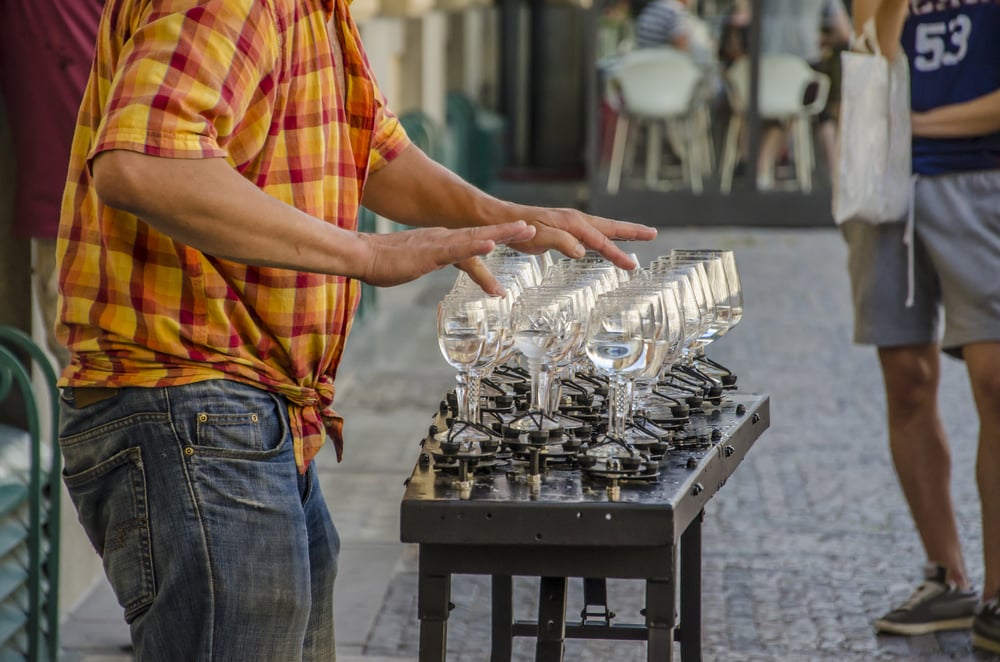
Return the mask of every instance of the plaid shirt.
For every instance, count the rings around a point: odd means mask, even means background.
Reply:
[[[96,195],[88,166],[97,153],[118,148],[169,158],[225,158],[239,173],[272,196],[347,230],[355,230],[364,179],[410,144],[397,118],[384,106],[345,0],[108,0],[100,28],[95,63],[78,119],[59,232],[61,315],[58,331],[74,358],[61,377],[60,386],[160,387],[224,378],[276,391],[288,398],[298,466],[303,472],[329,433],[342,457],[342,420],[331,409],[335,375],[360,294],[359,283],[349,278],[238,264],[201,253],[158,232],[133,215],[102,205]]]

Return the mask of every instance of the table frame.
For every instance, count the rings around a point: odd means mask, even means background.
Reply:
[[[698,662],[701,658],[701,531],[705,504],[722,486],[769,424],[769,398],[765,395],[733,395],[718,410],[692,418],[690,428],[718,438],[703,449],[692,449],[671,456],[655,489],[623,485],[617,502],[602,493],[584,490],[564,496],[575,485],[544,475],[539,485],[523,485],[493,477],[477,478],[476,486],[466,494],[435,472],[427,444],[408,482],[401,508],[401,540],[419,544],[418,615],[420,622],[419,662],[445,662],[452,574],[492,575],[492,635],[491,662],[510,662],[514,636],[535,636],[537,662],[562,662],[566,638],[646,641],[648,662],[671,661],[675,641],[679,642],[681,662]],[[566,621],[566,585],[569,577],[581,577],[593,587],[612,578],[645,580],[645,622],[638,625]],[[538,621],[513,620],[512,576],[540,577]]]

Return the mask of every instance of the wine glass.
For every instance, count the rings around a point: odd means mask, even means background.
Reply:
[[[543,396],[547,396],[550,373],[547,367],[567,350],[566,345],[573,340],[569,329],[573,323],[572,302],[571,297],[529,287],[512,306],[510,317],[510,331],[516,348],[526,358],[531,384],[531,400],[527,414],[512,421],[510,427],[523,431],[559,428],[559,422],[545,415],[545,405]]]
[[[682,262],[669,257],[661,257],[654,261],[651,270],[654,277],[676,281],[684,318],[684,338],[679,359],[672,364],[670,371],[661,375],[661,384],[683,394],[686,405],[676,398],[661,391],[654,390],[655,394],[672,402],[678,417],[686,416],[690,408],[700,407],[706,397],[711,397],[712,388],[717,386],[712,380],[692,367],[693,357],[701,343],[712,334],[712,326],[718,310],[706,284],[707,278],[702,262]]]
[[[472,423],[468,383],[470,372],[480,358],[488,339],[487,326],[487,309],[483,297],[456,294],[447,296],[438,304],[437,329],[439,347],[446,361],[457,370],[456,396],[458,404],[457,420],[467,423]]]
[[[587,454],[606,458],[615,456],[617,447],[623,449],[629,457],[635,453],[625,438],[628,413],[629,376],[644,369],[649,357],[649,339],[657,336],[655,305],[648,295],[638,292],[619,292],[600,297],[589,315],[585,338],[585,350],[597,373],[605,376],[609,383],[607,431],[604,440],[588,449]]]
[[[733,250],[713,249],[672,249],[671,256],[675,255],[682,259],[718,259],[726,282],[728,297],[719,301],[718,308],[720,323],[717,328],[715,339],[721,338],[742,319],[744,302],[742,285]],[[731,370],[706,356],[703,347],[694,353],[693,359],[715,370],[724,386],[730,388],[735,386],[736,376]]]
[[[650,357],[643,369],[633,376],[634,388],[631,398],[628,434],[628,441],[633,445],[663,442],[671,436],[669,431],[656,422],[674,416],[652,415],[654,388],[663,373],[668,372],[680,356],[684,335],[684,317],[679,296],[679,283],[674,280],[666,280],[649,276],[643,277],[659,296],[663,312],[660,332],[651,342],[649,351]]]

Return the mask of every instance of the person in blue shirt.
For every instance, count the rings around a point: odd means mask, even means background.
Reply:
[[[903,244],[907,223],[868,224],[852,221],[841,226],[849,248],[849,265],[855,309],[855,341],[876,346],[885,384],[890,449],[899,480],[927,556],[926,578],[912,597],[874,622],[878,631],[906,635],[971,627],[974,647],[1000,653],[1000,277],[1000,67],[1000,2],[977,0],[855,0],[854,9],[857,30],[873,17],[881,50],[889,59],[906,55],[910,68],[913,183],[913,246]],[[941,351],[965,360],[980,425],[976,474],[982,509],[984,572],[982,592],[975,590],[964,562],[950,491],[950,451],[937,402]],[[907,305],[908,277],[913,277],[913,305]]]

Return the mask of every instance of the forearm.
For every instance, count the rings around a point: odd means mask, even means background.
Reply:
[[[501,223],[524,220],[537,231],[528,241],[512,243],[517,249],[532,253],[555,249],[570,257],[582,257],[588,248],[596,251],[622,268],[630,269],[635,266],[633,259],[615,245],[613,240],[649,240],[656,236],[655,230],[645,226],[593,216],[572,208],[546,208],[501,201],[473,187],[414,147],[410,147],[381,169],[371,174],[366,183],[362,204],[383,216],[402,223],[421,226],[470,227],[495,227]]]
[[[943,106],[920,113],[915,112],[911,114],[913,136],[931,138],[960,138],[982,136],[1000,131],[1000,90],[999,90],[967,102]]]
[[[516,206],[497,199],[476,188],[445,167],[431,159],[415,146],[411,146],[381,169],[370,174],[366,183],[363,198],[363,205],[380,215],[400,223],[413,226],[440,226],[452,228],[486,225],[521,219]]]
[[[105,204],[130,212],[158,231],[207,254],[241,263],[357,277],[362,277],[370,259],[366,242],[353,233],[311,216],[265,193],[241,176],[222,159],[179,159],[161,158],[123,150],[114,150],[97,155],[93,165],[96,190]]]
[[[864,25],[870,18],[874,18],[879,47],[886,59],[893,60],[900,49],[899,43],[903,26],[907,16],[909,4],[909,0],[855,0],[852,4],[853,19],[855,33],[861,33]]]

